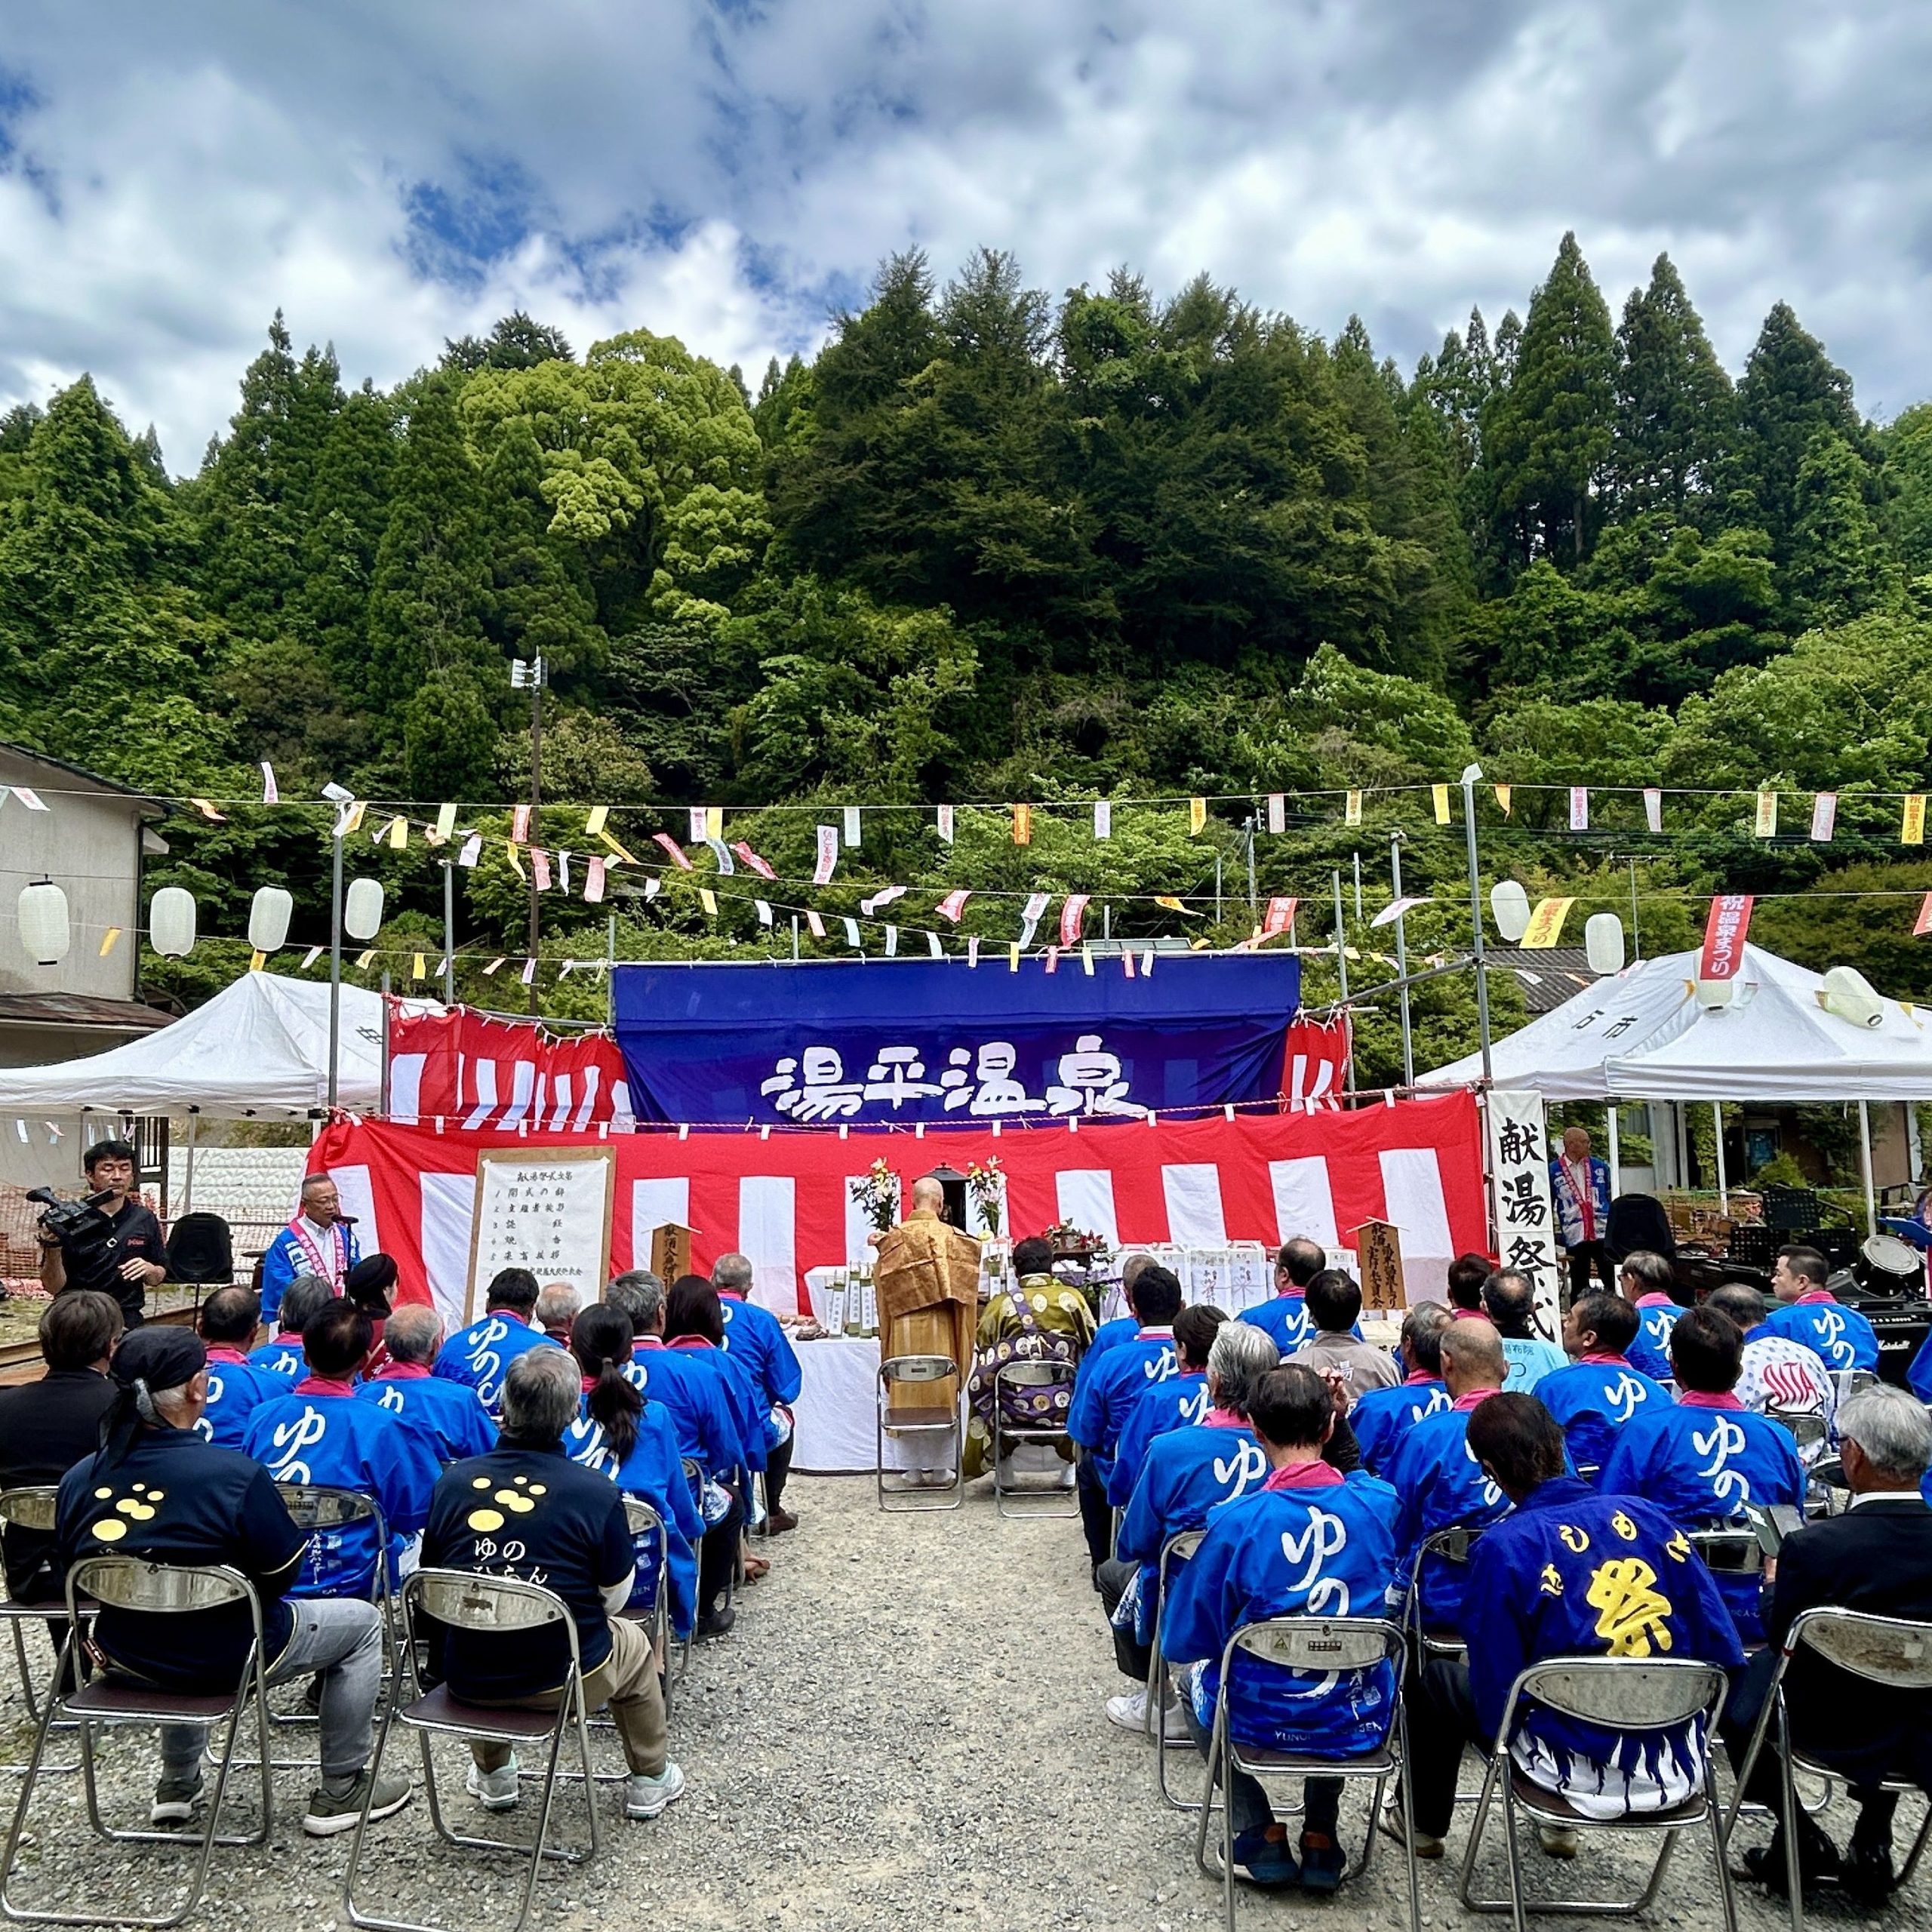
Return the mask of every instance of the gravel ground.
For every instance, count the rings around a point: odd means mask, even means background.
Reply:
[[[1220,1921],[1220,1890],[1192,1866],[1192,1820],[1158,1803],[1149,1746],[1106,1722],[1101,1700],[1121,1687],[1075,1521],[998,1519],[983,1481],[958,1512],[881,1516],[869,1479],[795,1478],[786,1494],[802,1524],[774,1546],[771,1576],[741,1593],[737,1632],[697,1651],[672,1711],[671,1749],[690,1781],[684,1800],[654,1824],[627,1824],[614,1786],[601,1793],[607,1850],[589,1869],[546,1874],[533,1924],[555,1932],[641,1923],[693,1927],[796,1927],[870,1931],[947,1926],[1160,1931]],[[507,1925],[522,1873],[509,1860],[451,1850],[436,1841],[418,1801],[375,1830],[365,1872],[375,1909],[457,1928]],[[273,1854],[219,1850],[199,1923],[335,1927],[348,1840],[307,1841],[298,1829],[304,1778],[280,1777]],[[103,1847],[88,1832],[77,1777],[43,1782],[20,1884],[33,1903],[137,1900],[143,1872],[159,1884],[180,1862],[171,1854]],[[1368,1878],[1330,1902],[1242,1892],[1243,1926],[1401,1927],[1407,1921],[1400,1866],[1385,1841]],[[1694,1838],[1684,1841],[1652,1922],[1705,1927],[1718,1922],[1708,1850]],[[1638,1862],[1595,1837],[1574,1866],[1553,1866],[1532,1850],[1532,1881],[1585,1888],[1633,1878]],[[103,1747],[110,1807],[145,1804],[153,1772],[146,1736],[132,1732]],[[1423,1924],[1463,1924],[1447,1864],[1423,1868]],[[23,1758],[29,1739],[9,1666],[0,1748]],[[1783,1926],[1784,1909],[1741,1887],[1741,1925]],[[1343,1810],[1344,1844],[1360,1851],[1364,1801],[1352,1793]],[[475,1825],[452,1749],[452,1815]],[[1829,1897],[1810,1915],[1826,1924],[1848,1915]],[[608,1731],[595,1739],[605,1764],[621,1763]],[[1841,1841],[1850,1822],[1841,1806],[1830,1822]]]

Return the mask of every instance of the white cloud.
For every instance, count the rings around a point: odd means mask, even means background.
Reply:
[[[134,424],[156,420],[174,467],[192,467],[277,306],[299,341],[333,340],[348,378],[389,383],[517,303],[561,326],[575,342],[644,326],[756,375],[765,355],[817,340],[832,296],[856,291],[884,252],[918,242],[944,275],[978,243],[1013,248],[1032,280],[1054,291],[1127,262],[1168,290],[1199,269],[1324,332],[1359,310],[1383,346],[1407,361],[1479,301],[1491,317],[1525,304],[1564,228],[1575,227],[1614,309],[1661,248],[1672,252],[1734,368],[1773,300],[1787,298],[1857,378],[1866,406],[1894,410],[1932,389],[1920,321],[1932,292],[1932,141],[1920,101],[1932,16],[1905,0],[1825,17],[1793,0],[1409,0],[1364,9],[1328,0],[1197,0],[1185,11],[1081,0],[848,0],[834,8],[801,0],[582,0],[548,11],[444,0],[297,11],[226,0],[160,11],[123,0],[86,16],[46,1],[13,9],[0,70],[0,397],[32,395],[89,368]]]

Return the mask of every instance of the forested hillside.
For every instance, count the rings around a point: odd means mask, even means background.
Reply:
[[[1932,992],[1932,941],[1911,937],[1932,868],[1903,838],[1903,795],[1932,789],[1932,405],[1878,426],[1860,417],[1849,377],[1783,303],[1734,378],[1667,258],[1614,314],[1569,236],[1522,313],[1469,321],[1405,372],[1352,323],[1332,343],[1203,278],[1164,298],[1129,273],[1051,299],[1005,254],[982,253],[943,285],[921,257],[895,257],[819,355],[745,381],[642,328],[576,352],[555,331],[518,314],[387,392],[348,388],[327,348],[299,350],[278,316],[227,431],[182,480],[88,380],[0,419],[0,734],[184,801],[164,829],[173,855],[150,878],[192,888],[214,943],[145,973],[192,1000],[241,969],[248,897],[264,882],[295,889],[297,945],[327,937],[328,780],[418,824],[401,851],[358,834],[352,865],[385,879],[392,915],[363,976],[441,955],[442,869],[419,829],[446,801],[490,840],[457,895],[463,992],[512,1007],[527,912],[506,802],[528,795],[528,706],[508,665],[540,653],[550,666],[537,844],[589,851],[589,805],[633,857],[605,906],[554,889],[544,900],[546,1007],[594,1012],[601,985],[557,964],[602,955],[613,909],[620,956],[784,949],[795,906],[828,918],[809,952],[848,952],[838,919],[881,884],[911,888],[889,917],[1004,946],[1029,891],[1093,893],[1089,928],[1234,942],[1251,934],[1250,845],[1257,898],[1295,894],[1305,945],[1332,940],[1331,871],[1342,870],[1355,984],[1388,977],[1365,919],[1387,903],[1389,832],[1405,832],[1405,890],[1440,897],[1411,918],[1411,952],[1454,946],[1467,928],[1460,803],[1442,826],[1429,789],[1479,758],[1484,871],[1578,896],[1567,938],[1592,909],[1637,910],[1646,952],[1690,943],[1713,888],[1764,894],[1755,935],[1814,964],[1859,964],[1887,992]],[[703,847],[682,872],[651,841],[705,804],[778,875],[720,890]],[[1423,1002],[1421,1064],[1467,1044],[1469,994],[1450,984]],[[811,886],[816,826],[868,807],[832,885]],[[1363,1078],[1395,1070],[1389,1029],[1369,1026]],[[1839,795],[1830,841],[1808,837],[1817,791]],[[1755,823],[1759,788],[1780,794],[1776,836]],[[955,889],[974,893],[955,928],[931,909]],[[1574,786],[1591,787],[1588,830],[1570,830]],[[1014,842],[1011,803],[1035,806],[1031,843]],[[1116,800],[1109,839],[1093,837],[1092,799]],[[1333,958],[1308,961],[1311,992],[1333,990]],[[1649,830],[1641,787],[1664,787],[1660,832]],[[1287,793],[1284,831],[1267,830],[1265,798]],[[288,804],[260,806],[266,759]],[[958,807],[949,844],[931,807]],[[767,930],[747,887],[780,908]]]

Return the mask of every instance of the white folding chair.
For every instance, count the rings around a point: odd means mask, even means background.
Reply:
[[[963,1501],[964,1437],[956,1393],[949,1414],[931,1405],[895,1405],[903,1388],[923,1389],[957,1377],[957,1367],[949,1356],[912,1355],[887,1358],[881,1363],[876,1402],[877,1499],[881,1511],[907,1513],[958,1509]],[[907,1439],[921,1444],[943,1438],[951,1479],[943,1484],[921,1484],[886,1468],[885,1444],[888,1436],[896,1443]],[[943,1494],[945,1501],[914,1503],[888,1499]]]
[[[486,1573],[429,1568],[418,1571],[405,1583],[401,1598],[409,1700],[391,1703],[383,1714],[369,1764],[369,1795],[354,1834],[344,1882],[343,1909],[352,1924],[381,1932],[441,1932],[423,1922],[383,1917],[363,1910],[355,1900],[355,1884],[366,1839],[371,1801],[393,1724],[417,1731],[420,1742],[426,1800],[434,1829],[447,1844],[466,1848],[523,1854],[529,1859],[521,1908],[510,1932],[521,1932],[530,1915],[537,1881],[546,1857],[577,1866],[595,1857],[601,1847],[576,1618],[556,1593],[537,1585]],[[561,1629],[568,1644],[568,1666],[553,1711],[470,1705],[457,1698],[444,1684],[424,1694],[415,1663],[418,1619],[449,1630],[528,1638],[536,1631]],[[443,1816],[431,1740],[437,1736],[529,1746],[549,1745],[534,1838],[528,1844],[454,1831]],[[589,1819],[589,1847],[584,1851],[546,1844],[564,1738],[575,1734]]]
[[[1192,1556],[1201,1542],[1204,1530],[1181,1531],[1165,1540],[1157,1565],[1157,1591],[1152,1626],[1147,1703],[1149,1727],[1155,1743],[1158,1792],[1165,1804],[1177,1810],[1192,1811],[1199,1808],[1199,1801],[1178,1798],[1170,1791],[1165,1776],[1167,1743],[1164,1711],[1172,1675],[1161,1650],[1166,1595],[1174,1570]]]
[[[1217,1789],[1229,1786],[1236,1770],[1254,1777],[1322,1777],[1374,1781],[1362,1858],[1346,1871],[1344,1884],[1366,1873],[1372,1860],[1384,1789],[1389,1777],[1397,1777],[1403,1810],[1411,1932],[1420,1932],[1420,1905],[1414,1856],[1402,1686],[1407,1652],[1405,1633],[1390,1620],[1364,1618],[1317,1618],[1303,1614],[1246,1623],[1232,1634],[1223,1651],[1195,1851],[1201,1869],[1223,1880],[1227,1932],[1236,1929],[1232,1806],[1223,1802],[1219,1868],[1207,1857],[1207,1839]],[[1340,1756],[1264,1749],[1237,1744],[1232,1737],[1228,1700],[1235,1660],[1243,1653],[1267,1666],[1309,1675],[1386,1670],[1389,1692],[1382,1731],[1359,1751]]]
[[[1790,1820],[1796,1800],[1795,1774],[1799,1770],[1829,1778],[1836,1776],[1829,1767],[1794,1746],[1783,1690],[1785,1676],[1800,1647],[1809,1647],[1820,1660],[1869,1681],[1901,1691],[1932,1691],[1932,1625],[1824,1605],[1806,1611],[1795,1619],[1782,1646],[1770,1686],[1741,1764],[1736,1767],[1737,1790],[1723,1828],[1727,1847],[1746,1801],[1743,1795],[1773,1724],[1777,1724],[1778,1759],[1782,1769],[1783,1816]],[[1787,1888],[1793,1932],[1803,1932],[1804,1912],[1796,1831],[1785,1832]],[[1897,1882],[1901,1891],[1913,1875],[1932,1830],[1932,1799],[1928,1799],[1928,1811]],[[1886,1780],[1881,1789],[1903,1795],[1918,1788],[1907,1782]]]
[[[1466,1909],[1484,1913],[1512,1913],[1516,1932],[1525,1932],[1527,1910],[1561,1915],[1624,1915],[1646,1910],[1657,1894],[1680,1832],[1701,1823],[1709,1829],[1715,1857],[1723,1923],[1727,1932],[1736,1932],[1737,1921],[1713,1772],[1707,1760],[1703,1781],[1684,1800],[1662,1810],[1625,1811],[1609,1820],[1589,1816],[1526,1777],[1512,1758],[1510,1744],[1522,1706],[1531,1701],[1562,1717],[1623,1734],[1664,1733],[1703,1718],[1707,1751],[1715,1749],[1716,1727],[1727,1685],[1724,1672],[1717,1666],[1689,1660],[1579,1656],[1549,1659],[1523,1670],[1512,1685],[1487,1764],[1462,1868],[1459,1896]],[[1524,1898],[1518,1835],[1518,1813],[1545,1826],[1627,1834],[1662,1832],[1666,1838],[1645,1887],[1635,1900]],[[1501,1899],[1478,1897],[1473,1890],[1475,1869],[1491,1807],[1500,1791],[1506,1841],[1509,1896]]]
[[[1056,1392],[1063,1391],[1069,1407],[1077,1371],[1072,1364],[1057,1360],[1020,1358],[1001,1363],[994,1375],[992,1472],[997,1515],[1065,1518],[1079,1515],[1075,1491],[1057,1481],[1051,1489],[1020,1485],[1010,1481],[1001,1465],[1015,1444],[1026,1444],[1065,1447],[1069,1453],[1065,1468],[1070,1475],[1072,1444],[1063,1415],[1062,1421],[1013,1423],[1007,1420],[1009,1389],[1016,1407],[1027,1405],[1042,1414],[1051,1414]],[[1008,1509],[1008,1500],[1029,1498],[1028,1507]]]
[[[0,1909],[9,1919],[32,1923],[169,1927],[180,1924],[197,1909],[203,1894],[213,1848],[266,1845],[272,1826],[272,1789],[262,1611],[260,1598],[249,1580],[231,1567],[162,1564],[128,1555],[83,1557],[68,1570],[65,1592],[69,1629],[41,1718],[0,1865]],[[186,1897],[170,1912],[143,1915],[120,1909],[51,1910],[23,1904],[11,1891],[14,1864],[52,1724],[58,1718],[78,1722],[88,1820],[98,1835],[117,1842],[196,1846],[192,1881]],[[232,1691],[205,1695],[155,1688],[106,1674],[67,1690],[83,1604],[88,1601],[121,1612],[158,1618],[247,1604],[251,1635]],[[96,1727],[218,1724],[227,1724],[203,1828],[197,1841],[174,1830],[109,1826],[101,1817],[94,1746]],[[258,1735],[261,1817],[251,1832],[222,1834],[219,1826],[242,1713],[252,1706]]]

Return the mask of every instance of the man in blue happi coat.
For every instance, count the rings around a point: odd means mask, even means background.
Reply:
[[[1251,1403],[1250,1423],[1272,1467],[1260,1489],[1214,1509],[1201,1544],[1174,1581],[1162,1624],[1162,1654],[1172,1664],[1199,1663],[1186,1709],[1203,1752],[1209,1751],[1224,1650],[1237,1630],[1247,1623],[1283,1617],[1386,1617],[1402,1589],[1394,1532],[1398,1500],[1388,1485],[1362,1472],[1346,1478],[1322,1457],[1335,1418],[1329,1386],[1311,1369],[1291,1364],[1264,1374]],[[1395,1674],[1392,1663],[1324,1674],[1293,1671],[1238,1652],[1226,1688],[1226,1724],[1237,1746],[1342,1758],[1374,1747],[1391,1724]],[[1314,1777],[1304,1781],[1305,1822],[1297,1857],[1260,1784],[1236,1771],[1229,1789],[1235,1868],[1257,1884],[1331,1892],[1340,1882],[1345,1861],[1336,1835],[1343,1780]]]
[[[498,1432],[476,1390],[466,1383],[432,1374],[432,1367],[443,1341],[441,1323],[434,1309],[420,1304],[408,1304],[396,1309],[386,1320],[383,1346],[386,1358],[373,1376],[357,1385],[356,1397],[398,1416],[429,1437],[442,1465],[488,1454],[496,1447]]]
[[[259,1404],[250,1414],[243,1447],[279,1483],[337,1487],[370,1497],[377,1503],[390,1533],[388,1576],[393,1588],[405,1544],[423,1529],[441,1467],[432,1438],[395,1414],[355,1398],[355,1384],[374,1346],[371,1321],[365,1311],[343,1298],[334,1298],[303,1330],[308,1374],[290,1393]],[[300,1597],[369,1596],[377,1579],[378,1545],[371,1523],[357,1521],[315,1531],[291,1595]]]
[[[1166,1268],[1152,1263],[1138,1275],[1130,1293],[1138,1325],[1134,1337],[1110,1349],[1077,1385],[1066,1423],[1071,1438],[1085,1451],[1077,1465],[1076,1487],[1091,1567],[1095,1571],[1111,1552],[1111,1515],[1106,1496],[1121,1431],[1142,1391],[1177,1373],[1172,1326],[1185,1299],[1178,1278]]]
[[[1640,1250],[1628,1254],[1620,1265],[1619,1291],[1637,1309],[1639,1331],[1628,1352],[1632,1367],[1660,1383],[1671,1378],[1668,1343],[1671,1330],[1684,1311],[1675,1294],[1675,1270],[1669,1257],[1655,1251]]]
[[[507,1268],[498,1272],[485,1291],[485,1315],[446,1340],[434,1361],[433,1374],[472,1387],[492,1414],[497,1411],[503,1375],[515,1357],[531,1348],[557,1345],[531,1321],[540,1290],[533,1273],[521,1268]]]
[[[325,1173],[307,1175],[302,1184],[297,1214],[272,1240],[261,1257],[260,1295],[262,1317],[272,1324],[278,1321],[283,1297],[289,1284],[300,1276],[313,1275],[327,1281],[337,1293],[343,1291],[348,1272],[361,1258],[354,1228],[343,1215],[336,1183]]]
[[[1654,1505],[1637,1498],[1597,1493],[1567,1472],[1564,1435],[1535,1397],[1499,1394],[1483,1402],[1469,1418],[1467,1441],[1485,1474],[1515,1506],[1474,1546],[1461,1624],[1469,1662],[1431,1658],[1408,1681],[1409,1766],[1417,1856],[1440,1857],[1453,1810],[1463,1746],[1494,1747],[1514,1681],[1531,1664],[1560,1656],[1594,1656],[1700,1660],[1733,1672],[1743,1664],[1743,1646],[1712,1577],[1681,1530]],[[1518,1707],[1510,1752],[1520,1775],[1590,1819],[1666,1809],[1694,1795],[1709,1775],[1709,1743],[1701,1718],[1670,1732],[1623,1732],[1573,1721],[1532,1704]],[[1573,1855],[1575,1834],[1545,1826],[1540,1835],[1554,1856]]]
[[[232,1286],[214,1290],[201,1305],[195,1325],[208,1353],[208,1403],[195,1426],[197,1431],[217,1446],[230,1450],[241,1448],[249,1414],[260,1402],[287,1393],[289,1380],[250,1361],[245,1352],[260,1324],[259,1303],[248,1288]]]
[[[1272,1337],[1247,1323],[1221,1323],[1209,1348],[1206,1383],[1209,1407],[1200,1423],[1169,1431],[1152,1439],[1122,1519],[1117,1554],[1101,1564],[1096,1581],[1112,1632],[1117,1663],[1136,1689],[1108,1697],[1105,1709],[1108,1719],[1126,1729],[1140,1730],[1146,1721],[1147,1687],[1162,1548],[1175,1536],[1202,1527],[1211,1507],[1259,1487],[1269,1469],[1247,1418],[1260,1378],[1280,1364]],[[1162,1715],[1169,1741],[1185,1741],[1189,1736],[1180,1706],[1171,1700]]]
[[[1263,1329],[1275,1340],[1280,1355],[1285,1358],[1312,1339],[1305,1299],[1306,1287],[1327,1265],[1324,1249],[1312,1240],[1297,1236],[1284,1242],[1277,1252],[1274,1272],[1275,1294],[1272,1299],[1245,1310],[1238,1318]]]
[[[1107,1491],[1108,1501],[1113,1508],[1124,1508],[1131,1496],[1151,1442],[1164,1432],[1198,1423],[1207,1414],[1211,1398],[1207,1380],[1208,1358],[1217,1331],[1228,1320],[1223,1311],[1203,1303],[1184,1307],[1175,1318],[1174,1331],[1177,1373],[1141,1391],[1121,1428]]]
[[[1830,1266],[1823,1254],[1807,1245],[1793,1244],[1780,1250],[1772,1282],[1780,1306],[1767,1315],[1764,1326],[1771,1334],[1796,1340],[1812,1349],[1830,1371],[1877,1370],[1879,1352],[1876,1335],[1869,1319],[1860,1311],[1841,1305],[1827,1287]]]
[[[734,1252],[720,1257],[712,1275],[720,1298],[725,1353],[746,1371],[756,1392],[765,1420],[767,1458],[764,1474],[767,1533],[777,1535],[795,1528],[798,1518],[781,1503],[792,1458],[794,1436],[792,1409],[801,1389],[801,1372],[791,1342],[778,1316],[749,1298],[755,1271],[749,1257]]]
[[[306,1373],[302,1338],[306,1324],[337,1297],[336,1291],[326,1280],[317,1276],[298,1276],[285,1291],[277,1322],[277,1331],[270,1342],[253,1350],[247,1358],[249,1366],[293,1383]]]
[[[1607,1457],[1618,1432],[1640,1411],[1669,1404],[1670,1396],[1652,1379],[1632,1367],[1628,1352],[1638,1332],[1638,1312],[1620,1296],[1595,1290],[1577,1298],[1565,1315],[1562,1334],[1571,1364],[1543,1378],[1534,1391],[1565,1432],[1572,1463],[1586,1480],[1593,1480]]]
[[[1509,1503],[1502,1491],[1481,1467],[1466,1441],[1470,1414],[1481,1401],[1501,1389],[1506,1367],[1500,1342],[1492,1324],[1478,1316],[1454,1320],[1441,1337],[1440,1349],[1450,1407],[1414,1423],[1401,1443],[1385,1473],[1402,1501],[1397,1537],[1405,1566],[1413,1566],[1426,1537],[1454,1525],[1486,1527],[1506,1512]],[[1434,1554],[1420,1567],[1420,1609],[1426,1628],[1451,1630],[1460,1617],[1468,1564]]]
[[[1441,1339],[1452,1321],[1451,1312],[1441,1303],[1423,1302],[1409,1310],[1401,1330],[1400,1353],[1404,1378],[1396,1387],[1368,1389],[1349,1411],[1349,1420],[1356,1437],[1363,1466],[1373,1474],[1386,1475],[1398,1447],[1415,1424],[1431,1415],[1450,1408],[1451,1398],[1441,1379]]]
[[[1769,1418],[1749,1411],[1734,1392],[1741,1371],[1743,1335],[1727,1317],[1706,1306],[1687,1310],[1674,1327],[1670,1340],[1678,1400],[1644,1405],[1618,1433],[1602,1469],[1599,1486],[1604,1494],[1641,1497],[1657,1505],[1681,1527],[1692,1530],[1728,1525],[1748,1529],[1746,1507],[1802,1504],[1807,1484],[1791,1432]],[[1719,1568],[1718,1585],[1743,1641],[1762,1641],[1759,1569],[1743,1572]]]

